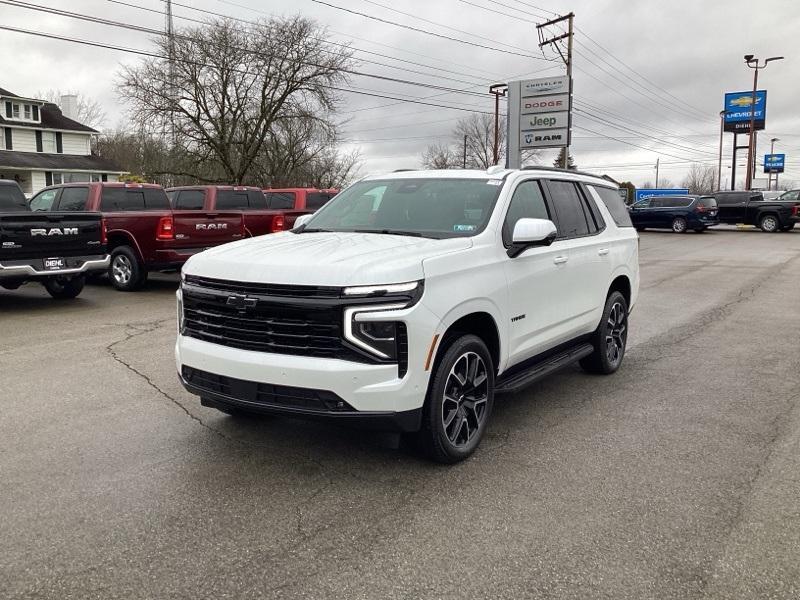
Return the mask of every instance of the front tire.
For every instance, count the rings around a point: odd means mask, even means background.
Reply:
[[[495,368],[490,354],[483,340],[474,335],[463,335],[452,340],[437,365],[433,374],[426,399],[421,431],[417,434],[421,446],[429,457],[440,463],[451,464],[464,460],[474,452],[484,435],[493,405]]]
[[[676,233],[685,233],[687,229],[687,221],[682,217],[676,217],[672,223],[672,230]]]
[[[146,279],[146,272],[133,249],[128,246],[119,246],[114,248],[111,254],[111,260],[108,271],[109,279],[113,287],[121,291],[133,291],[140,288]]]
[[[594,347],[593,353],[579,361],[581,366],[587,372],[597,374],[611,374],[618,370],[623,360],[627,343],[628,325],[628,306],[624,296],[619,291],[613,291],[607,298],[600,323],[594,333],[591,340]]]
[[[78,276],[70,278],[56,277],[45,280],[43,284],[47,292],[55,299],[63,300],[76,298],[83,290],[85,282],[85,276]]]
[[[777,233],[780,229],[780,224],[777,217],[771,214],[767,214],[760,219],[759,226],[762,231],[766,233]]]

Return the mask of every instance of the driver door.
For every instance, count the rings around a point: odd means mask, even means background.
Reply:
[[[568,241],[555,241],[552,245],[544,247],[530,247],[514,258],[504,257],[504,268],[507,280],[508,302],[506,314],[509,320],[509,364],[512,365],[547,350],[558,343],[559,325],[568,320],[568,303],[564,300],[570,289],[568,266]],[[504,221],[502,233],[503,244],[507,249],[511,244],[514,226],[520,218],[534,218],[555,220],[555,213],[546,200],[539,180],[527,180],[519,183],[513,193]]]

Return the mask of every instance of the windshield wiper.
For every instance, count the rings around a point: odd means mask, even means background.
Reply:
[[[417,237],[429,237],[420,232],[415,231],[401,230],[379,229],[358,229],[353,232],[360,233],[371,233],[378,234],[397,235]]]
[[[333,232],[333,231],[329,229],[319,228],[304,228],[297,231],[295,233],[307,233],[328,232]]]

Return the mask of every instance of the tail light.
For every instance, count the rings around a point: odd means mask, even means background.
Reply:
[[[107,245],[108,241],[107,230],[107,224],[105,218],[101,219],[101,244],[103,245]]]
[[[798,212],[800,212],[800,205],[797,205],[797,204],[792,207],[792,217],[796,217],[798,216]]]
[[[272,227],[273,232],[283,231],[285,228],[285,217],[282,215],[277,215],[273,218]]]
[[[704,205],[702,204],[697,204],[695,210],[699,213],[704,213],[709,211],[710,209]]]
[[[172,216],[165,216],[160,218],[158,225],[156,239],[161,241],[168,240],[174,240],[174,225]]]

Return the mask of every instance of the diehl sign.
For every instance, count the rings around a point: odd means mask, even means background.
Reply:
[[[522,115],[562,111],[568,111],[570,106],[569,98],[569,94],[558,94],[556,95],[551,95],[531,97],[523,97],[521,100],[521,109],[520,111]]]
[[[561,112],[545,113],[537,114],[530,116],[526,116],[521,119],[521,130],[535,129],[566,128],[569,124],[569,118],[567,110]]]
[[[558,147],[567,145],[569,140],[569,131],[566,127],[561,129],[539,130],[523,130],[520,134],[520,149],[550,147]]]
[[[755,105],[755,110],[753,111],[753,95],[752,91],[725,93],[724,107],[725,111],[724,120],[724,128],[725,132],[746,133],[750,132],[750,122],[753,112],[755,117],[754,124],[756,131],[765,129],[767,93],[764,89],[756,92]]]

